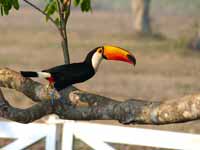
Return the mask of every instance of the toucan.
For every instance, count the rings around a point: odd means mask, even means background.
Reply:
[[[79,63],[66,64],[57,66],[49,69],[40,71],[41,72],[27,71],[21,71],[21,75],[25,77],[39,77],[47,79],[52,86],[58,91],[59,91],[73,84],[83,82],[89,79],[94,76],[98,69],[100,64],[101,63],[103,59],[110,60],[115,60],[127,62],[131,64],[136,65],[136,60],[135,56],[129,51],[115,46],[104,45],[106,46],[100,46],[90,51],[87,55],[84,61]]]

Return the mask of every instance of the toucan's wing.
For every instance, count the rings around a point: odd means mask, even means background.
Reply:
[[[61,72],[67,69],[70,65],[64,64],[65,65],[60,65],[49,69],[43,70],[41,71],[43,72],[45,72],[54,73],[52,74],[56,73]]]
[[[54,68],[47,70],[52,76],[55,80],[56,81],[64,82],[66,83],[77,82],[81,81],[90,76],[90,74],[93,74],[94,73],[93,69],[92,69],[85,64],[83,63],[75,63],[73,64],[68,65],[64,66],[63,66],[60,68]]]
[[[77,83],[83,82],[87,80],[93,76],[95,72],[94,71],[94,70],[86,65],[87,64],[81,63],[75,63],[77,64],[73,64],[67,65],[67,66],[63,68],[63,65],[62,68],[57,68],[59,69],[54,68],[49,70],[47,70],[52,76],[55,82],[54,87],[58,90],[60,90],[67,87],[68,86]]]

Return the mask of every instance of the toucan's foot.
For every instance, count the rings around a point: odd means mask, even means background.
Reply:
[[[54,107],[55,105],[55,91],[56,91],[54,88],[53,90],[50,94],[51,100],[51,106]],[[59,102],[62,108],[65,109],[64,106],[66,104],[67,104],[66,100],[62,97],[58,99]]]
[[[56,91],[54,87],[54,84],[50,82],[49,83],[47,86],[48,91],[52,89],[53,89],[51,93],[50,92],[50,97],[51,105],[54,106],[55,102],[55,91]]]
[[[51,105],[54,106],[55,102],[55,89],[53,89],[53,90],[50,94],[51,101]]]

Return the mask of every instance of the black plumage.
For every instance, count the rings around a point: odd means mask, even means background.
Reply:
[[[95,70],[93,69],[91,60],[93,55],[96,51],[97,48],[93,50],[87,55],[86,60],[81,63],[75,63],[63,65],[58,66],[45,70],[41,71],[50,73],[52,78],[53,78],[54,82],[54,86],[58,91],[63,89],[70,85],[77,83],[83,82],[91,78],[95,74]]]
[[[87,80],[92,77],[95,73],[94,69],[88,64],[84,62],[82,63],[75,63],[67,65],[58,66],[47,70],[43,70],[43,72],[47,72],[51,74],[51,76],[53,79],[55,83],[54,82],[54,86],[58,91],[63,89],[70,85],[77,83],[83,82]]]
[[[51,79],[53,79],[54,83],[54,87],[59,91],[73,84],[83,82],[89,79],[94,76],[95,72],[95,71],[92,66],[92,57],[98,48],[96,48],[89,53],[88,54],[85,60],[81,63],[75,63],[62,65],[51,68],[50,69],[42,70],[42,72],[47,72],[51,74]]]

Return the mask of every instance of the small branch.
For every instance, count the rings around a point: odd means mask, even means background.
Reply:
[[[63,46],[65,61],[65,63],[70,63],[69,50],[68,45],[67,30],[66,28],[67,26],[68,19],[70,15],[71,9],[70,10],[71,6],[71,0],[67,0],[67,5],[66,3],[67,10],[64,17],[64,38],[65,36]],[[63,6],[63,12],[65,8],[65,3]]]
[[[62,16],[61,5],[59,1],[60,0],[56,0],[58,9],[58,11],[60,19],[60,31],[59,29],[61,37],[64,38],[63,29],[62,21],[63,17]]]
[[[67,22],[69,16],[68,12],[70,12],[71,0],[66,0],[70,2],[69,3],[67,6],[67,20],[65,14],[66,9],[65,11],[64,7],[65,9],[65,1],[61,4],[59,0],[55,0],[57,1],[58,10],[60,19],[60,34],[62,38],[62,42],[61,43],[63,51],[65,64],[69,64],[70,62],[69,52],[68,43],[66,28]]]
[[[70,15],[71,9],[70,10],[71,6],[71,0],[67,0],[66,4],[64,4],[62,9],[65,10],[66,7],[67,11],[65,14],[64,21],[65,19],[64,23],[65,21],[65,26],[66,26],[68,19]],[[65,5],[66,5],[66,6],[65,7]]]
[[[65,12],[63,19],[64,21],[64,27],[65,25],[64,32],[65,38],[67,38],[66,26],[68,21],[68,19],[70,15],[71,9],[70,10],[71,6],[71,0],[66,0],[64,4],[63,3],[62,11]]]
[[[35,5],[27,0],[22,0],[26,3],[29,4],[29,5],[37,10],[47,17],[48,17],[49,20],[58,28],[57,24],[56,23],[53,19],[54,18],[52,18],[45,13],[45,12]]]
[[[67,5],[66,10],[67,8],[67,10],[63,18],[64,27],[63,32],[64,30],[64,38],[65,36],[63,43],[63,48],[65,60],[65,63],[69,64],[70,62],[69,50],[68,45],[67,31],[67,27],[66,29],[67,25],[68,19],[70,15],[71,9],[71,0],[67,0],[67,3],[63,5],[63,9],[62,7],[63,13],[65,9],[65,5]]]

